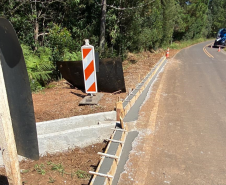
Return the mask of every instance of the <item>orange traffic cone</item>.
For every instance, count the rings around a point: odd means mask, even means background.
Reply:
[[[168,47],[166,54],[167,59],[169,56],[169,49]]]
[[[218,52],[222,51],[221,50],[220,46],[218,49]]]

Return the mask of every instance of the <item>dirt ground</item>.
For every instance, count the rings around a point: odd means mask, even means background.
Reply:
[[[33,98],[36,120],[38,122],[74,116],[114,110],[118,97],[123,100],[136,85],[151,69],[160,59],[161,57],[165,55],[165,51],[160,51],[157,53],[144,52],[137,54],[128,54],[128,58],[123,63],[124,76],[127,92],[128,93],[104,93],[103,97],[100,101],[98,105],[88,106],[78,106],[79,102],[87,95],[82,90],[70,87],[70,85],[64,80],[50,83],[47,88],[37,93],[33,93]],[[97,152],[105,151],[106,143],[100,143],[98,144],[89,146],[85,148],[76,148],[67,152],[53,155],[47,155],[41,158],[37,161],[24,161],[20,162],[21,174],[24,184],[35,185],[55,184],[56,185],[84,185],[89,183],[91,177],[88,173],[89,170],[94,171],[98,164],[100,158]],[[0,168],[0,185],[7,184],[6,180],[4,168]],[[174,56],[179,50],[170,50],[170,58]]]
[[[95,171],[100,159],[96,152],[104,152],[106,143],[101,143],[93,145],[84,148],[76,148],[63,153],[59,153],[52,155],[49,154],[41,158],[37,161],[24,161],[20,162],[21,175],[22,179],[23,185],[44,185],[48,184],[61,185],[87,185],[89,182],[91,176],[89,175],[88,171]],[[0,185],[6,185],[8,180],[4,177],[5,173],[4,168],[1,168],[0,171],[1,176],[0,177]]]
[[[57,82],[53,82],[48,85],[49,88],[43,90],[37,93],[33,93],[33,98],[36,120],[38,122],[56,119],[69,117],[73,116],[84,115],[94,113],[110,111],[114,110],[117,99],[119,97],[123,100],[134,87],[138,84],[139,80],[143,79],[151,69],[160,59],[166,53],[163,51],[156,53],[144,52],[137,54],[128,54],[128,58],[123,62],[123,66],[125,83],[127,91],[126,93],[108,93],[100,92],[104,94],[98,105],[94,105],[78,106],[79,102],[87,95],[81,89],[71,88],[69,84],[65,80],[61,80]],[[170,50],[170,56],[172,57],[178,50]]]

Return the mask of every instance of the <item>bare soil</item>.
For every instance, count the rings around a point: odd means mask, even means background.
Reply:
[[[33,161],[29,160],[20,162],[21,175],[23,183],[23,185],[45,185],[49,184],[60,185],[84,185],[88,184],[91,176],[89,175],[88,171],[95,171],[100,159],[96,152],[104,152],[106,143],[101,143],[93,145],[83,148],[76,148],[63,153],[58,153],[53,155],[47,154],[46,156],[42,157],[37,161]],[[0,176],[0,185],[6,185],[8,180],[4,177],[5,173],[4,168],[0,168],[0,174],[3,176]]]
[[[65,80],[61,80],[57,82],[53,82],[48,85],[49,88],[47,88],[37,93],[33,93],[33,98],[36,120],[38,122],[69,117],[94,113],[110,111],[114,110],[116,102],[119,96],[123,100],[134,87],[135,87],[160,59],[165,53],[164,51],[160,51],[157,53],[144,52],[137,54],[133,54],[129,53],[127,60],[123,61],[123,66],[125,83],[127,91],[126,93],[108,93],[102,92],[104,95],[98,104],[99,105],[93,105],[79,106],[79,102],[87,95],[84,91],[76,88],[71,88],[69,83]],[[178,50],[171,50],[170,53],[172,57]]]
[[[128,53],[128,58],[123,63],[124,76],[127,92],[125,93],[108,93],[102,92],[104,95],[98,105],[88,106],[79,106],[79,102],[87,95],[82,90],[70,87],[70,85],[64,80],[50,83],[48,87],[40,92],[32,94],[33,98],[36,120],[38,122],[74,116],[102,112],[111,111],[115,109],[115,105],[118,97],[123,100],[133,88],[135,88],[136,84],[140,82],[160,59],[161,57],[165,55],[165,51],[160,51],[157,53],[144,52],[137,54]],[[37,161],[24,161],[20,162],[21,174],[24,184],[35,185],[55,184],[56,185],[84,185],[89,183],[91,177],[88,173],[89,170],[94,171],[98,164],[100,158],[97,154],[97,152],[105,151],[106,143],[101,143],[89,146],[85,148],[76,148],[67,152],[51,155],[49,154],[41,158]],[[7,184],[4,168],[0,168],[0,185]],[[174,56],[179,50],[170,50],[170,58]]]

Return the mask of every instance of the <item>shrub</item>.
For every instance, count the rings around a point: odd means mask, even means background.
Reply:
[[[32,91],[36,91],[42,89],[45,85],[51,78],[52,71],[53,69],[52,58],[52,54],[51,49],[50,49],[46,47],[39,47],[36,52],[34,52],[27,46],[22,44],[21,46],[23,51],[25,61],[27,69],[30,82],[30,86]]]

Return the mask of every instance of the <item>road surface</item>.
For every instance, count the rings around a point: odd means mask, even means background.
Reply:
[[[165,68],[152,88],[149,96],[140,111],[140,116],[134,128],[140,132],[133,144],[133,149],[125,166],[125,170],[121,175],[118,185],[131,185],[135,184],[144,185],[162,185],[166,184],[177,185],[226,185],[226,55],[222,52],[218,52],[218,48],[210,48],[205,46],[212,42],[208,41],[182,50],[172,59],[170,59]]]

